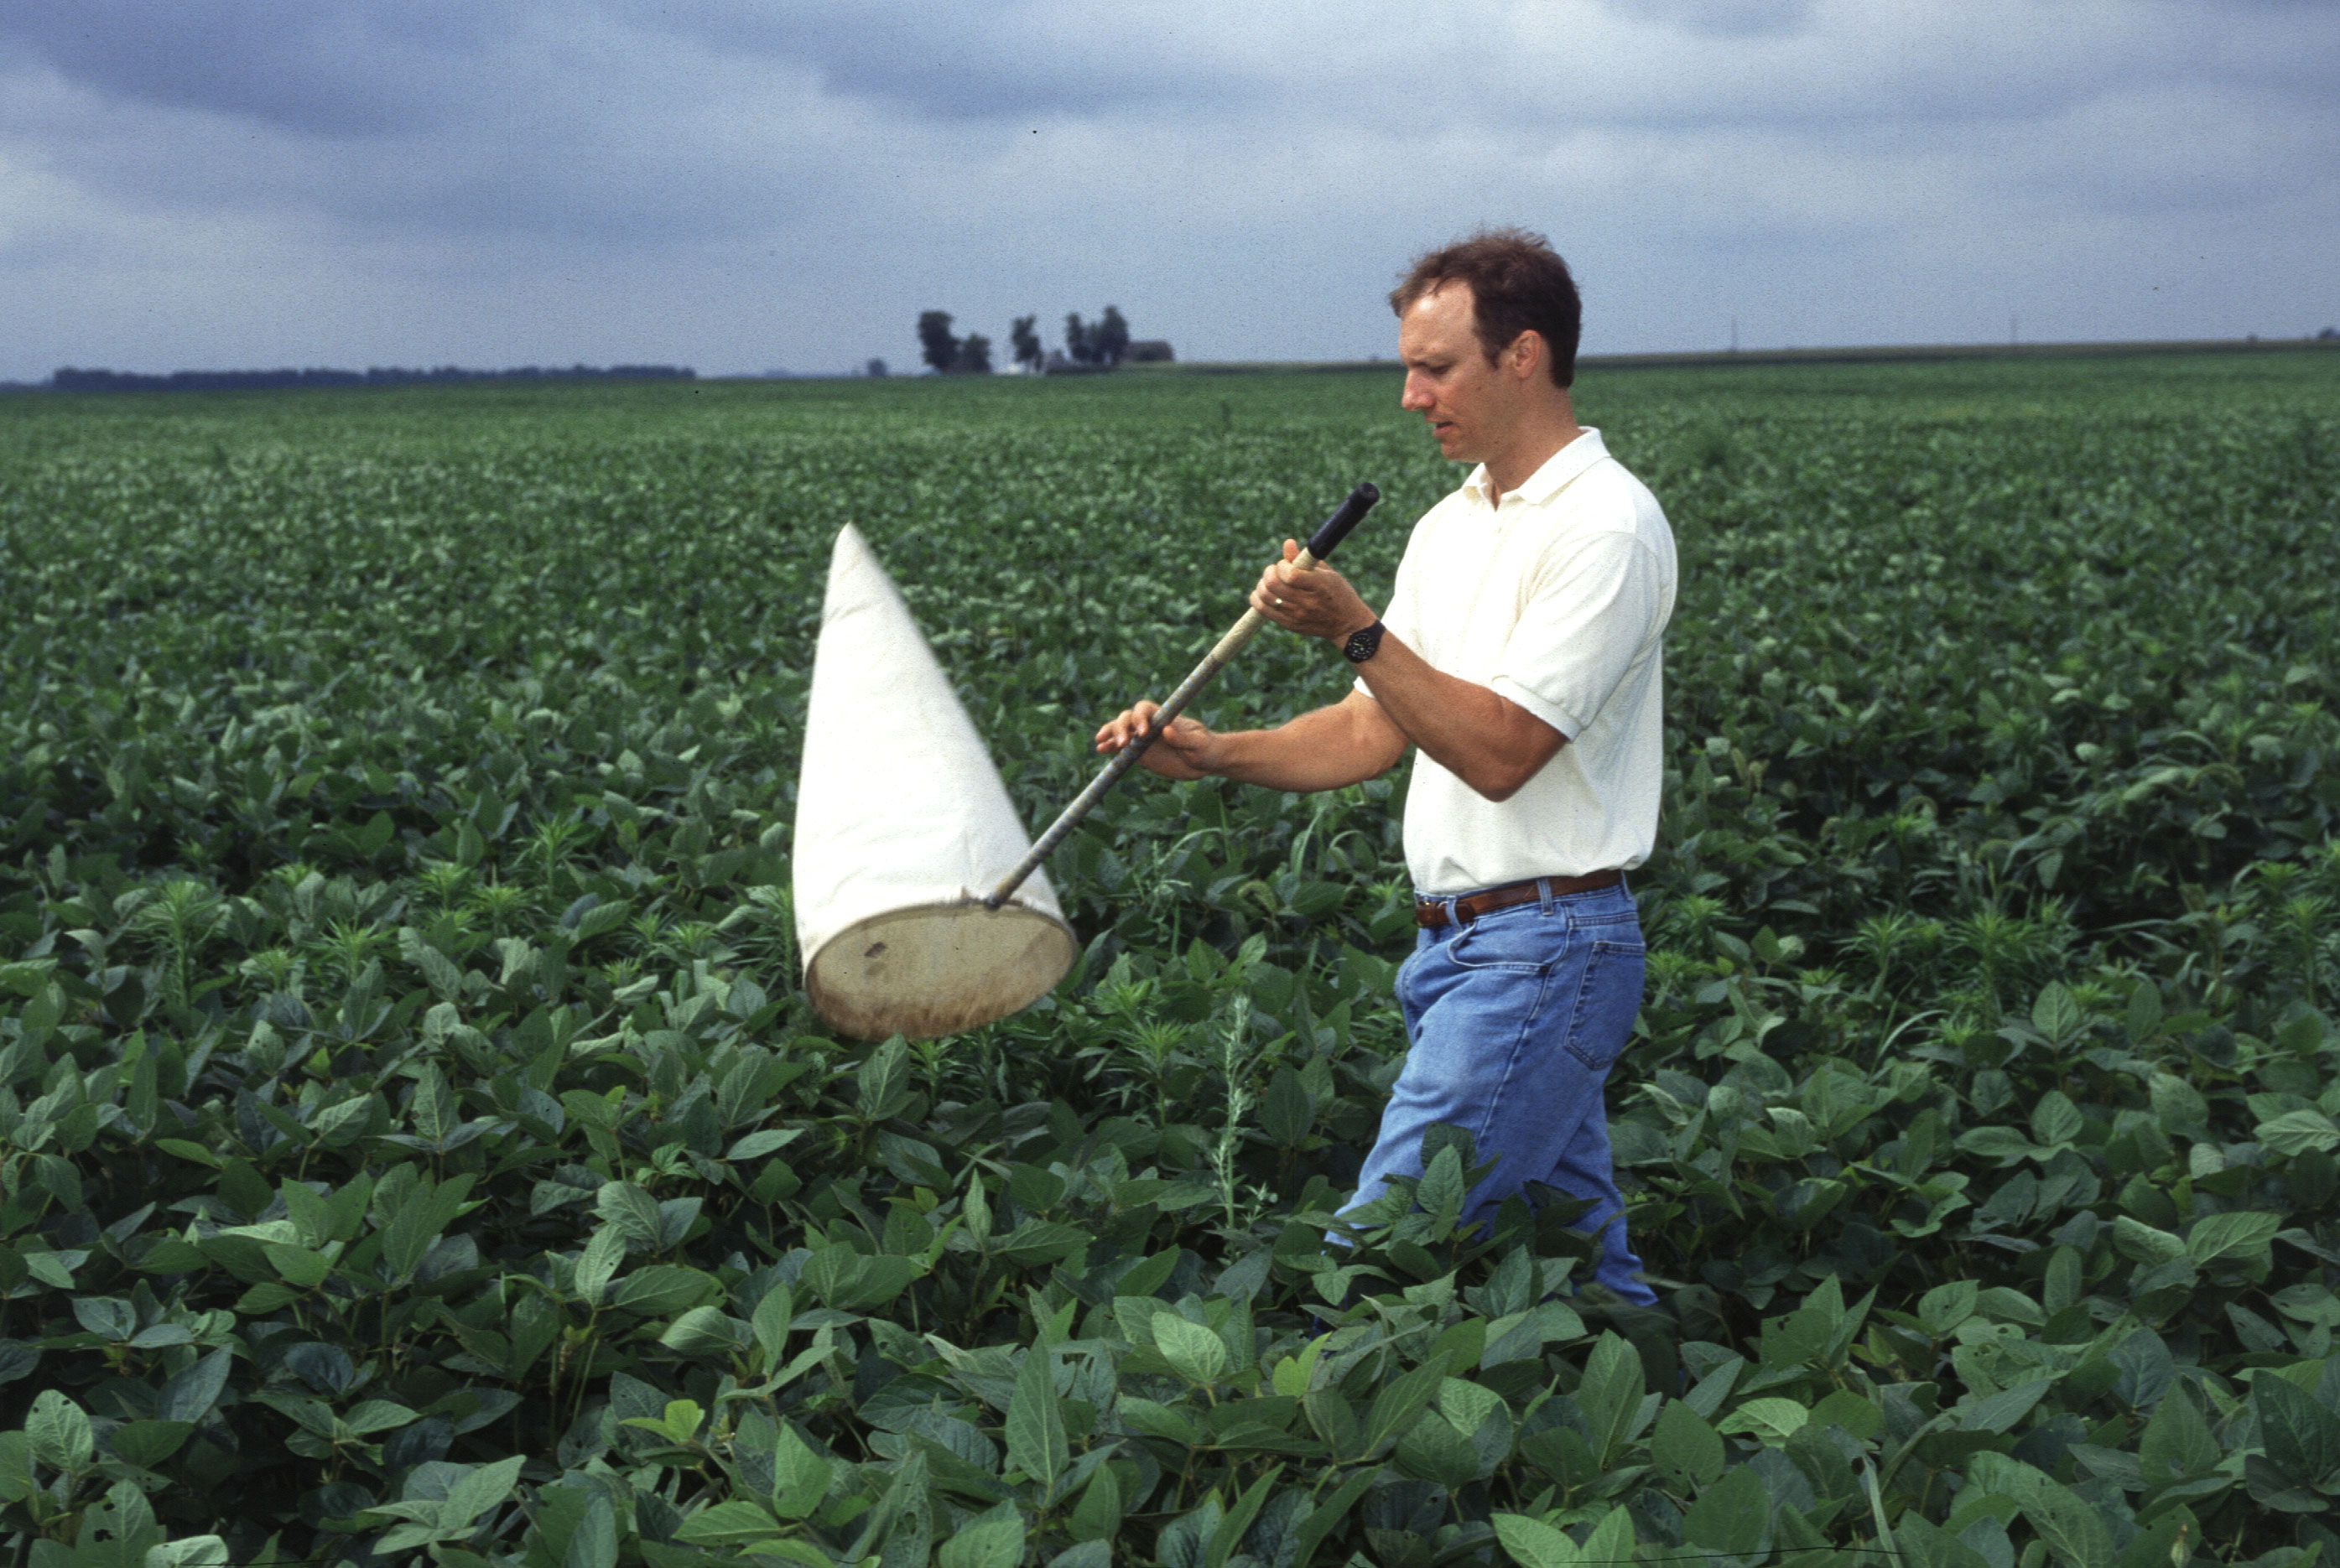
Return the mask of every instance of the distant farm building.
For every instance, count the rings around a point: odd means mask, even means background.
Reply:
[[[1132,363],[1169,363],[1175,360],[1172,345],[1168,340],[1132,340],[1127,346],[1125,355],[1125,361]]]

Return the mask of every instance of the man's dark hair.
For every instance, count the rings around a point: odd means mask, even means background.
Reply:
[[[1467,282],[1472,292],[1475,331],[1490,364],[1524,330],[1537,330],[1548,348],[1552,378],[1562,388],[1572,386],[1581,330],[1581,298],[1566,263],[1543,236],[1515,228],[1482,229],[1463,241],[1419,256],[1389,297],[1394,312],[1402,316],[1418,299],[1449,282]]]

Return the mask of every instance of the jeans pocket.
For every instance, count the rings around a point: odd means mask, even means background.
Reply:
[[[1595,934],[1612,932],[1619,927],[1631,928],[1633,934],[1638,937],[1640,931],[1639,911],[1629,902],[1621,908],[1600,912],[1582,911],[1573,912],[1572,922],[1577,931]]]
[[[1589,1069],[1605,1072],[1614,1062],[1629,1040],[1641,997],[1647,955],[1642,942],[1597,940],[1591,944],[1569,1025],[1565,1047]]]
[[[1505,919],[1482,918],[1466,926],[1447,944],[1444,957],[1461,969],[1540,972],[1549,968],[1557,957],[1559,940],[1566,935],[1566,928],[1531,911],[1524,915]]]

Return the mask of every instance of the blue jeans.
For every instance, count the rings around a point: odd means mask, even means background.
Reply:
[[[1469,924],[1423,931],[1395,980],[1411,1046],[1349,1207],[1373,1200],[1391,1176],[1420,1177],[1423,1136],[1433,1124],[1453,1124],[1470,1131],[1478,1159],[1497,1164],[1465,1200],[1464,1226],[1487,1221],[1504,1198],[1538,1181],[1593,1204],[1575,1224],[1601,1239],[1594,1280],[1631,1302],[1651,1306],[1657,1297],[1637,1277],[1641,1264],[1627,1245],[1621,1199],[1613,1174],[1601,1088],[1609,1070],[1626,1043],[1640,1003],[1646,957],[1635,902],[1623,884],[1606,889],[1523,903],[1486,914]]]

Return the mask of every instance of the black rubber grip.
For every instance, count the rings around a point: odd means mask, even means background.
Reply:
[[[1370,481],[1358,484],[1338,509],[1315,531],[1307,547],[1313,559],[1324,561],[1380,498],[1380,492]]]

